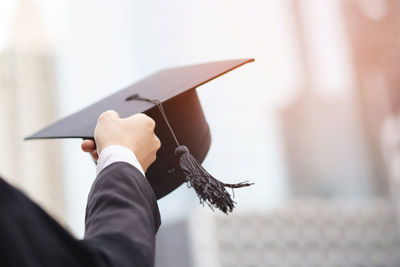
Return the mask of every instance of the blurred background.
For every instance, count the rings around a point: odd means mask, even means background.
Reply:
[[[212,145],[203,165],[215,176],[226,182],[253,181],[255,186],[235,191],[236,210],[228,216],[201,206],[194,192],[183,185],[177,190],[159,201],[163,223],[157,238],[156,266],[196,266],[400,266],[399,212],[400,194],[400,18],[400,2],[395,0],[248,0],[192,1],[84,0],[0,0],[0,172],[7,180],[27,193],[79,239],[84,234],[84,213],[88,191],[95,177],[95,166],[90,157],[80,151],[80,140],[23,141],[24,137],[163,68],[219,60],[254,57],[256,62],[244,66],[197,89],[211,131]]]

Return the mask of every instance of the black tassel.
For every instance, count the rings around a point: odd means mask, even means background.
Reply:
[[[225,213],[232,212],[235,203],[227,191],[225,187],[234,188],[246,187],[252,185],[251,183],[244,182],[236,184],[226,184],[219,181],[206,171],[202,166],[190,153],[187,147],[182,144],[175,149],[175,154],[179,159],[179,165],[185,177],[189,187],[193,187],[199,198],[201,204],[206,203],[212,210],[216,207]]]
[[[244,182],[236,184],[228,184],[220,182],[205,170],[202,166],[190,153],[188,148],[184,145],[180,145],[172,128],[168,120],[160,100],[153,100],[139,96],[136,94],[127,98],[126,100],[139,100],[156,104],[165,121],[177,146],[175,150],[175,154],[179,159],[179,166],[183,174],[189,187],[193,187],[199,197],[201,205],[205,203],[214,211],[214,207],[219,209],[225,213],[232,212],[235,203],[225,188],[226,187],[233,189],[252,185],[253,183]]]

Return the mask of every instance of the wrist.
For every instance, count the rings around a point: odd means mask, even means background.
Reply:
[[[105,146],[99,155],[99,158],[97,166],[97,175],[103,169],[109,165],[115,162],[126,162],[136,167],[145,177],[145,173],[142,166],[138,160],[135,154],[132,150],[127,147],[117,144],[119,145],[110,145],[106,147]]]
[[[105,150],[109,148],[110,147],[123,147],[130,150],[130,151],[136,155],[135,151],[131,146],[124,143],[124,142],[118,141],[120,142],[109,142],[103,143],[99,145],[97,145],[97,148],[99,155]]]

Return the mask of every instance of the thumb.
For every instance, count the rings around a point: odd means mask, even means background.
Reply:
[[[81,149],[85,152],[91,152],[96,149],[96,145],[94,141],[94,140],[87,139],[85,140],[81,143]]]

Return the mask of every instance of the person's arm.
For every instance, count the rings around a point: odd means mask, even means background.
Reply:
[[[153,266],[154,258],[155,235],[160,225],[160,218],[156,199],[151,187],[140,171],[128,163],[124,162],[116,162],[106,167],[98,176],[92,187],[88,200],[85,223],[85,239],[97,238],[101,240],[109,236],[120,236],[119,238],[128,237],[132,243],[130,251],[126,249],[127,241],[122,244],[113,242],[109,243],[105,242],[101,247],[106,253],[109,258],[117,259],[121,257],[121,248],[124,253],[123,257],[129,257],[132,261],[132,266]],[[130,255],[136,255],[132,259]]]
[[[114,112],[107,112],[99,118],[95,136],[99,154],[103,149],[107,158],[106,148],[114,145],[127,147],[136,156],[140,166],[136,166],[125,161],[117,161],[106,166],[101,170],[92,187],[89,197],[86,218],[86,232],[84,240],[77,240],[37,205],[24,194],[10,185],[0,178],[0,266],[74,266],[119,267],[142,267],[153,266],[154,260],[154,240],[160,221],[156,200],[151,188],[144,176],[139,169],[141,165],[144,172],[155,159],[156,152],[160,146],[159,140],[154,134],[154,121],[142,114],[135,115],[123,120]],[[84,143],[95,147],[94,141],[85,141]]]
[[[133,121],[119,119],[116,113],[109,113],[100,118],[95,132],[96,146],[93,141],[87,140],[82,144],[82,150],[92,153],[97,148],[95,154],[99,153],[97,169],[98,175],[89,194],[86,213],[85,228],[85,241],[89,242],[94,241],[112,263],[119,262],[114,266],[121,266],[127,262],[131,262],[132,266],[153,266],[154,260],[155,235],[160,225],[160,217],[155,195],[150,185],[144,175],[144,171],[155,159],[155,154],[160,144],[154,133],[154,126],[148,118],[140,115]],[[107,239],[116,237],[122,239],[117,242]],[[125,138],[122,134],[129,134],[129,138]],[[132,133],[134,129],[135,131],[137,138]],[[112,131],[108,128],[112,125]],[[133,125],[133,129],[129,129]]]

